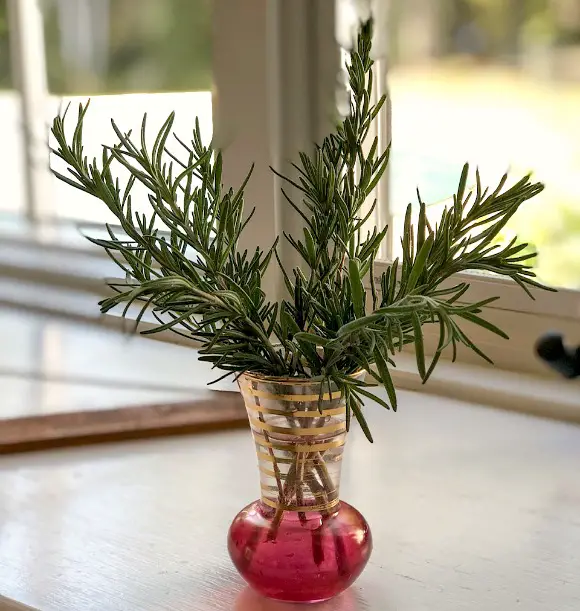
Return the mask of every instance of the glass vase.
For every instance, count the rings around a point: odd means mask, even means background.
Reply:
[[[318,602],[327,600],[339,594],[352,584],[365,567],[372,549],[372,540],[369,527],[363,516],[351,505],[340,501],[339,492],[341,464],[346,437],[346,407],[344,398],[335,386],[313,380],[281,379],[247,374],[239,377],[239,385],[244,398],[256,447],[262,497],[241,510],[232,522],[228,537],[228,549],[234,565],[249,585],[266,597],[289,602]]]

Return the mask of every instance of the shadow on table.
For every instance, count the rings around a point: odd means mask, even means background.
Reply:
[[[304,611],[305,607],[314,611],[357,611],[367,608],[351,588],[339,596],[329,601],[323,603],[308,605],[300,604],[284,603],[265,598],[261,596],[247,586],[238,596],[235,602],[233,611]]]

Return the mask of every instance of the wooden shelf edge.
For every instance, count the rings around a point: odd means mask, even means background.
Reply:
[[[242,396],[238,392],[212,391],[202,399],[176,403],[155,404],[90,411],[83,411],[9,419],[0,423],[0,454],[34,451],[51,448],[174,435],[179,435],[247,426],[247,416]]]

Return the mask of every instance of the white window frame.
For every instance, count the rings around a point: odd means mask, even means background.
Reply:
[[[269,171],[269,165],[288,173],[288,161],[300,150],[306,150],[328,131],[336,92],[339,55],[334,35],[335,0],[256,0],[241,2],[213,0],[213,73],[215,82],[213,112],[216,144],[224,149],[224,180],[233,185],[240,184],[253,161],[256,168],[246,191],[247,206],[256,208],[256,213],[245,234],[242,248],[269,247],[282,230],[293,232],[300,229],[300,220],[281,198],[279,180]],[[580,340],[580,292],[564,290],[556,294],[535,291],[538,300],[532,302],[513,282],[466,274],[474,300],[496,294],[501,299],[490,311],[493,320],[513,337],[508,343],[478,328],[472,329],[471,337],[482,346],[500,368],[546,374],[546,368],[534,358],[533,345],[538,335],[550,329],[560,330],[572,341]],[[39,153],[46,127],[42,110],[47,94],[39,0],[9,0],[12,17],[16,79],[22,97],[23,135],[25,140],[28,194],[27,217],[35,223],[47,172]],[[389,223],[388,177],[380,185],[377,223]],[[386,146],[390,139],[390,107],[388,103],[378,123],[381,145]],[[280,274],[273,265],[266,284],[272,298],[279,297],[284,289]],[[385,59],[377,62],[377,82],[381,90],[387,92],[387,67]],[[287,265],[293,265],[296,254],[282,243],[282,257]],[[469,362],[475,358],[465,350],[459,359]],[[389,263],[383,261],[375,267],[378,276]],[[392,242],[388,242],[387,251],[392,253]]]
[[[48,166],[46,146],[47,142],[45,113],[48,96],[43,21],[39,0],[7,0],[10,45],[13,80],[20,95],[21,117],[21,129],[24,157],[25,191],[25,218],[33,224],[39,220],[42,206],[51,190],[51,178]]]
[[[280,191],[280,180],[269,170],[270,166],[291,175],[290,161],[299,150],[308,150],[329,131],[335,102],[339,57],[334,28],[334,0],[254,0],[250,2],[232,2],[228,0],[214,0],[214,79],[216,90],[214,105],[214,139],[224,152],[224,175],[226,183],[240,185],[251,163],[255,164],[253,176],[246,190],[247,206],[256,208],[256,212],[243,237],[242,249],[269,248],[282,230],[289,232],[301,231],[300,218],[284,201]],[[265,285],[269,287],[271,297],[280,296],[284,290],[281,275],[273,265]],[[297,262],[296,255],[288,245],[280,242],[282,260],[288,267]],[[230,43],[237,38],[243,38],[239,45]]]

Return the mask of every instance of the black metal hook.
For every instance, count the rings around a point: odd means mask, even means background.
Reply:
[[[564,345],[562,334],[552,333],[548,333],[540,338],[536,343],[535,348],[536,352],[540,358],[556,371],[565,377],[571,379],[580,376],[580,346],[573,348],[569,348]]]

